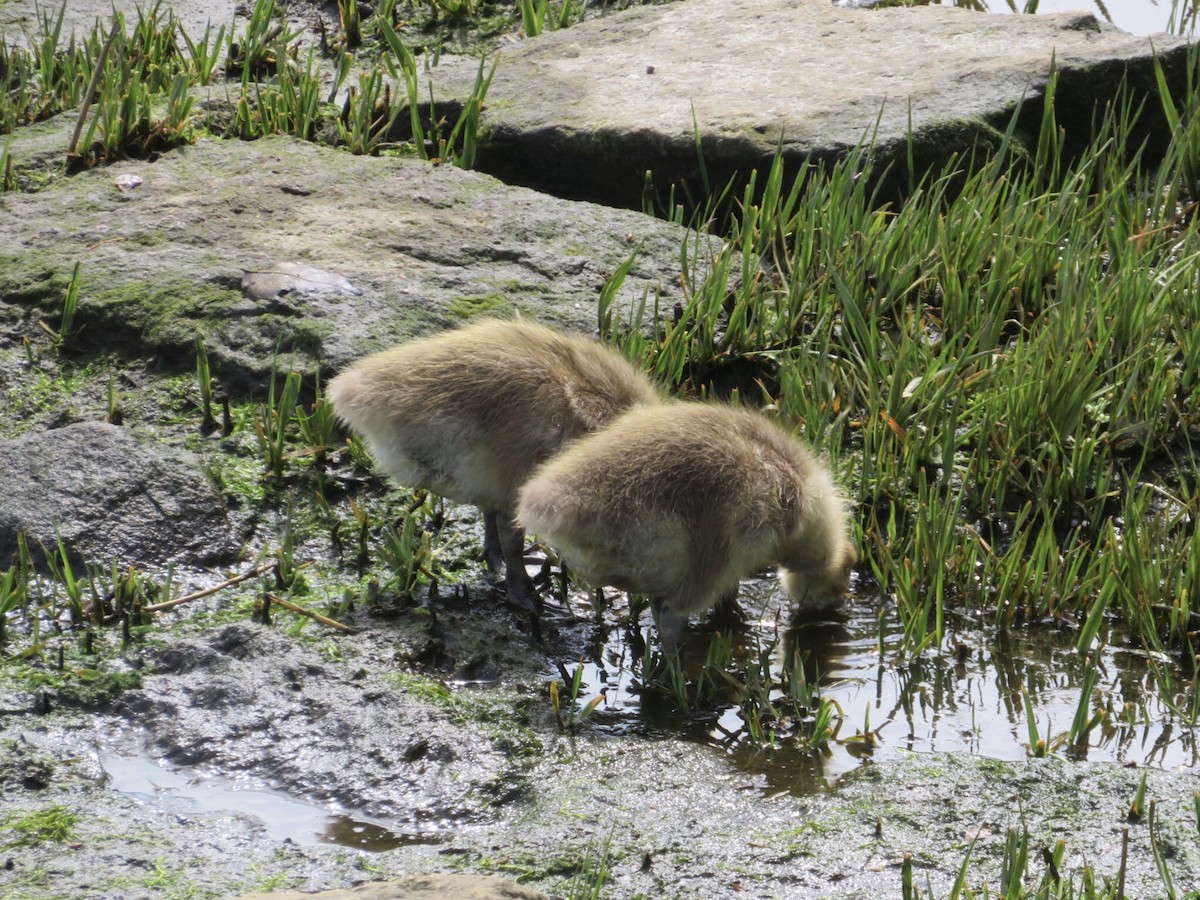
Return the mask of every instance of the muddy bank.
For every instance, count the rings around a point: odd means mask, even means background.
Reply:
[[[319,889],[414,873],[467,871],[503,873],[554,896],[571,896],[571,882],[604,868],[606,897],[873,897],[897,895],[906,853],[920,881],[944,896],[971,846],[974,872],[995,881],[1009,829],[1028,828],[1033,857],[1065,840],[1064,875],[1090,865],[1098,881],[1117,875],[1125,828],[1130,832],[1127,896],[1150,896],[1158,889],[1145,816],[1132,824],[1127,814],[1143,773],[1117,766],[1072,763],[1056,758],[1003,763],[960,754],[914,754],[886,763],[864,763],[832,789],[802,796],[789,791],[787,770],[773,770],[767,750],[756,773],[701,741],[681,740],[648,723],[614,730],[587,722],[570,734],[558,731],[545,689],[552,659],[569,660],[573,638],[564,635],[557,654],[510,640],[527,662],[509,661],[502,683],[446,686],[396,659],[397,626],[365,614],[352,620],[370,629],[354,637],[294,636],[243,622],[206,629],[124,655],[138,682],[111,703],[83,711],[58,704],[48,716],[21,711],[29,695],[7,688],[3,696],[6,859],[12,897],[156,897],[168,886],[176,895],[222,897],[271,888]],[[1194,774],[1147,771],[1146,802],[1156,801],[1157,839],[1180,886],[1200,878],[1192,801]],[[76,816],[66,842],[13,847],[13,816],[54,807]],[[495,610],[471,610],[445,620],[446,638],[477,632]],[[139,761],[143,784],[131,783],[122,761]],[[155,764],[185,774],[189,785],[177,784]],[[267,803],[275,790],[294,798]]]

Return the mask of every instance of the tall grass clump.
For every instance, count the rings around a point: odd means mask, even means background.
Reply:
[[[374,37],[378,53],[370,67],[359,72],[346,89],[343,100],[337,103],[343,85],[350,79],[354,58],[344,50],[338,55],[331,86],[324,88],[314,51],[310,50],[303,65],[298,61],[297,36],[277,10],[274,0],[258,0],[239,40],[231,36],[227,51],[226,74],[240,79],[240,91],[223,131],[227,136],[251,140],[270,134],[289,134],[305,140],[324,140],[355,154],[376,156],[385,151],[405,152],[423,159],[437,158],[463,168],[474,167],[482,107],[499,58],[494,59],[489,69],[482,59],[475,83],[465,103],[453,105],[452,116],[440,116],[434,99],[432,80],[396,31],[392,15],[383,7],[366,21],[356,18],[360,42],[368,29]],[[353,4],[339,6],[359,17]]]
[[[256,0],[240,30],[222,25],[193,40],[158,3],[138,12],[132,23],[115,11],[109,26],[99,22],[86,37],[64,39],[62,9],[56,17],[40,13],[38,33],[28,36],[27,47],[0,41],[0,135],[77,107],[78,123],[66,149],[68,172],[123,158],[145,158],[193,140],[199,132],[193,121],[196,88],[223,74],[233,87],[229,111],[208,111],[205,124],[211,131],[249,141],[269,134],[287,134],[309,141],[323,141],[362,155],[393,151],[448,161],[464,169],[474,167],[483,104],[499,58],[481,62],[473,90],[465,100],[436,106],[428,63],[420,64],[396,31],[394,8],[381,7],[366,19],[354,2],[338,3],[346,39],[337,46],[332,81],[323,77],[315,47],[302,57],[299,47],[300,30],[290,27],[276,0]],[[0,156],[0,190],[13,190],[17,183],[6,141]],[[347,48],[369,41],[364,54],[374,61],[357,75],[342,95],[355,63]]]
[[[611,303],[623,269],[601,298],[601,327],[634,359],[685,394],[735,394],[769,405],[831,457],[855,495],[864,571],[894,602],[910,653],[942,640],[949,616],[966,609],[1005,626],[1054,620],[1080,629],[1082,653],[1120,623],[1145,647],[1191,656],[1200,620],[1200,537],[1192,438],[1200,424],[1200,340],[1195,329],[1200,241],[1191,204],[1199,118],[1192,94],[1176,98],[1175,140],[1160,167],[1151,166],[1132,137],[1141,107],[1126,96],[1098,115],[1089,149],[1072,162],[1061,159],[1052,78],[1037,143],[1018,149],[1011,130],[991,157],[961,156],[913,183],[904,203],[883,200],[868,146],[831,165],[805,164],[790,172],[781,157],[748,181],[734,223],[723,236],[695,234],[682,247],[686,300],[669,316],[656,317],[650,339],[635,327],[619,337]]]
[[[78,41],[72,36],[66,47],[62,44],[65,7],[61,7],[55,17],[43,10],[39,12],[35,32],[26,35],[25,47],[0,40],[0,133],[10,133],[17,127],[46,119],[76,105],[81,101],[90,80],[101,37],[94,32],[89,40]]]
[[[521,29],[526,37],[535,37],[546,31],[560,30],[574,23],[584,21],[588,2],[579,3],[568,0],[563,0],[556,11],[552,10],[549,0],[517,0],[517,7],[520,13]]]

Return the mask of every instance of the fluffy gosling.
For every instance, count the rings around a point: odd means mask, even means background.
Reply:
[[[736,592],[740,579],[769,564],[779,565],[783,586],[802,608],[821,609],[841,603],[857,555],[847,535],[847,511],[828,469],[789,433],[757,412],[717,404],[681,403],[631,409],[602,430],[580,440],[540,468],[520,492],[516,521],[560,551],[585,581],[650,596],[663,646],[674,649],[691,613],[701,611]]]
[[[337,416],[363,436],[384,471],[402,483],[422,487],[455,501],[479,506],[485,519],[484,557],[491,571],[505,570],[505,587],[511,603],[536,612],[537,594],[524,566],[524,531],[512,521],[517,491],[536,467],[557,453],[567,442],[603,426],[630,406],[659,402],[660,396],[653,383],[610,348],[582,336],[564,334],[531,322],[488,320],[401,345],[361,359],[333,379],[327,392]]]

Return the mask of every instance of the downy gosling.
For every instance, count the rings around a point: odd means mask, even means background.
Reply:
[[[783,585],[801,608],[818,609],[836,606],[843,599],[857,554],[847,535],[847,509],[827,467],[786,430],[755,411],[717,404],[679,403],[632,409],[542,466],[520,492],[516,521],[559,551],[587,583],[649,595],[664,648],[674,650],[691,613],[698,612],[735,593],[740,579],[770,564],[779,566]]]
[[[539,608],[537,594],[524,566],[524,531],[513,522],[517,491],[537,466],[555,455],[565,444],[604,425],[632,405],[658,403],[661,397],[653,382],[607,346],[579,335],[567,335],[531,322],[488,320],[415,341],[360,359],[332,380],[327,394],[339,419],[361,434],[383,470],[401,483],[425,488],[454,501],[479,506],[484,518],[484,558],[492,572],[505,571],[505,587],[511,604],[536,612]]]

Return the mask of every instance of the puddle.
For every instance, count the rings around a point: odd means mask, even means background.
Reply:
[[[189,816],[246,815],[261,823],[268,836],[275,841],[289,841],[306,846],[333,844],[371,852],[381,852],[408,845],[441,842],[444,838],[434,834],[402,834],[390,830],[385,823],[361,819],[302,800],[252,781],[237,781],[218,776],[205,776],[191,770],[165,767],[148,758],[123,756],[104,751],[98,759],[107,776],[110,789],[162,810]]]
[[[591,728],[681,734],[724,751],[735,765],[758,776],[762,791],[803,794],[828,790],[846,773],[872,760],[890,760],[916,752],[954,752],[1007,761],[1026,760],[1030,741],[1025,696],[1033,709],[1038,734],[1054,753],[1076,759],[1186,771],[1200,769],[1197,731],[1187,713],[1196,703],[1195,686],[1176,664],[1127,647],[1108,646],[1099,651],[1087,714],[1104,709],[1104,720],[1090,731],[1086,746],[1072,747],[1066,739],[1083,696],[1086,664],[1073,647],[1075,635],[1049,626],[1004,630],[958,622],[939,653],[930,651],[915,659],[902,660],[900,627],[889,609],[882,630],[874,603],[856,602],[844,617],[801,625],[794,633],[810,685],[819,683],[821,696],[836,702],[844,714],[834,740],[820,753],[789,745],[768,747],[752,742],[738,706],[729,706],[696,720],[669,709],[670,703],[641,695],[627,632],[613,631],[597,658],[585,663],[579,707],[599,698]],[[772,604],[780,602],[770,580],[743,585],[743,606],[748,609],[757,602],[768,611],[739,637],[740,642],[770,641],[777,632]],[[1169,672],[1176,689],[1174,697],[1165,698],[1154,670]],[[877,745],[868,753],[851,739],[858,732],[874,732]],[[702,654],[709,637],[693,623],[693,648]],[[778,680],[783,653],[775,647],[771,673]],[[642,615],[643,635],[648,634],[649,613]]]

